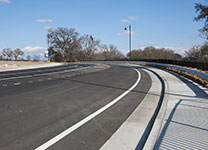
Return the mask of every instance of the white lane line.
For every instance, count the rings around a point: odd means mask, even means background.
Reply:
[[[132,87],[131,87],[126,91],[118,97],[106,105],[90,115],[79,122],[75,124],[59,134],[37,148],[34,150],[44,150],[48,148],[66,136],[86,123],[101,113],[116,103],[120,100],[130,92],[137,86],[141,79],[141,74],[138,70],[134,69],[138,74],[138,78],[137,80]]]
[[[40,76],[45,76],[50,75],[59,74],[63,73],[76,71],[86,69],[91,67],[80,67],[82,68],[68,70],[55,72],[49,73],[37,74]],[[28,75],[24,76],[14,77],[4,78],[0,79],[0,81],[13,80],[14,79],[29,78],[34,76],[32,75]]]

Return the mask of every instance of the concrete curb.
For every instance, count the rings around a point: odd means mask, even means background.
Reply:
[[[152,86],[142,102],[135,110],[130,116],[120,127],[111,137],[100,149],[103,150],[108,150],[123,149],[121,150],[128,149],[134,149],[138,148],[138,142],[142,139],[146,129],[153,115],[154,114],[158,104],[158,100],[160,99],[161,95],[161,90],[162,86],[159,79],[151,72],[150,71],[148,72],[152,79]]]
[[[163,122],[167,108],[168,99],[169,95],[165,93],[168,93],[169,89],[169,87],[166,80],[163,76],[160,77],[163,79],[165,86],[165,91],[163,100],[161,106],[154,123],[150,133],[146,142],[143,148],[145,150],[150,150],[154,149],[155,143],[156,143],[161,131]],[[162,71],[161,69],[153,68],[151,67],[153,71],[157,72],[159,72],[155,70],[158,70]]]

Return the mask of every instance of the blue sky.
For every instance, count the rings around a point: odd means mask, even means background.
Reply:
[[[131,23],[133,32],[132,48],[135,49],[152,45],[156,47],[168,47],[173,49],[178,53],[182,54],[184,50],[189,50],[192,46],[204,43],[204,39],[200,38],[198,30],[203,27],[203,22],[194,22],[193,20],[196,15],[194,7],[194,3],[201,3],[208,4],[208,3],[203,0],[0,0],[0,49],[7,48],[21,48],[27,53],[43,53],[47,47],[46,37],[47,33],[47,28],[66,27],[71,28],[75,28],[81,35],[86,34],[91,34],[103,44],[114,44],[124,53],[128,52],[128,37],[123,28]]]

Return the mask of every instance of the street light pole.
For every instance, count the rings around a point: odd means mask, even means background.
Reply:
[[[129,45],[130,57],[130,62],[131,60],[131,25],[129,25]]]
[[[127,30],[128,28],[129,34],[129,59],[131,62],[131,25],[130,25],[123,30]]]

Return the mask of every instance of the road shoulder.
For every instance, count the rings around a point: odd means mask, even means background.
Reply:
[[[125,149],[136,149],[138,143],[142,138],[143,134],[145,131],[149,122],[151,119],[154,113],[159,101],[161,92],[161,84],[159,80],[152,72],[146,70],[151,77],[152,81],[152,85],[149,91],[142,102],[141,103],[129,117],[120,127],[110,138],[100,149],[103,150]]]

